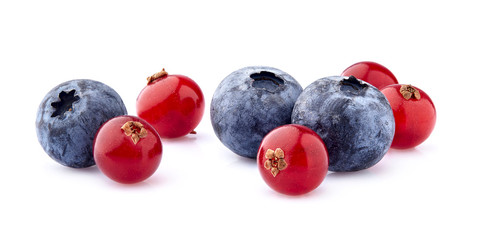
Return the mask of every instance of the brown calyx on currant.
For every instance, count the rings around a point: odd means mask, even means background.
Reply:
[[[404,98],[404,99],[408,100],[412,98],[418,100],[421,98],[420,92],[414,87],[410,85],[402,85],[400,89],[400,92]]]
[[[168,75],[169,74],[165,71],[164,67],[160,72],[156,73],[151,76],[147,77],[148,85],[152,83],[156,80],[164,77]]]
[[[270,170],[271,174],[275,177],[279,174],[280,171],[285,169],[287,168],[287,164],[284,158],[284,152],[281,148],[277,148],[273,151],[272,149],[268,149],[265,154],[266,161],[265,161],[264,165],[265,169]]]
[[[131,138],[134,144],[137,144],[141,138],[145,138],[147,135],[147,131],[144,127],[142,123],[135,121],[129,121],[125,123],[121,128],[127,136],[131,136]]]

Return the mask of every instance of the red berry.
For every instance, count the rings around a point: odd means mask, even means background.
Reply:
[[[364,81],[369,83],[379,89],[381,89],[386,86],[393,84],[399,84],[396,78],[392,72],[382,65],[374,62],[365,61],[363,62],[359,62],[352,65],[343,71],[342,76],[353,76]]]
[[[265,182],[274,190],[287,195],[299,195],[307,193],[318,187],[326,176],[328,169],[328,154],[324,143],[317,133],[304,126],[293,124],[289,124],[276,128],[266,135],[262,141],[258,151],[257,160],[260,173]]]
[[[160,137],[151,125],[145,121],[137,117],[131,116],[120,116],[107,121],[98,131],[94,140],[93,152],[95,161],[98,167],[105,175],[114,180],[121,183],[135,183],[143,181],[152,175],[157,169],[160,163],[162,154],[162,145]]]
[[[193,132],[194,128],[199,124],[203,116],[205,103],[203,94],[199,86],[191,79],[185,76],[179,75],[169,75],[164,70],[148,78],[148,85],[142,90],[137,99],[136,107],[138,116],[151,124],[157,131],[161,137],[170,138],[174,138],[183,136]]]
[[[420,144],[428,138],[434,128],[436,120],[436,112],[434,104],[428,95],[420,89],[410,85],[395,84],[386,87],[381,90],[388,100],[392,108],[395,120],[395,135],[391,147],[401,149],[412,148]]]

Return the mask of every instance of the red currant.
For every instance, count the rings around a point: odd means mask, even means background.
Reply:
[[[393,84],[397,84],[398,82],[396,78],[392,72],[382,65],[374,62],[365,61],[363,62],[359,62],[352,65],[343,71],[342,76],[353,76],[364,81],[369,83],[379,89],[381,89],[386,86]]]
[[[137,117],[131,116],[120,116],[107,121],[98,131],[94,140],[93,151],[95,161],[98,167],[105,175],[114,180],[121,183],[135,183],[143,181],[152,175],[157,169],[160,163],[162,154],[162,145],[160,137],[152,126],[145,121]]]
[[[262,141],[258,151],[257,160],[260,173],[265,182],[274,190],[287,195],[299,195],[307,193],[318,187],[326,176],[328,169],[328,154],[324,143],[317,133],[304,126],[293,124],[289,124],[276,128],[266,135]]]
[[[420,144],[428,138],[434,128],[436,120],[436,112],[434,104],[428,95],[420,89],[410,85],[395,84],[386,87],[381,90],[388,100],[392,108],[395,120],[395,135],[391,147],[401,149],[411,148]]]
[[[194,128],[200,123],[204,112],[205,103],[203,94],[199,86],[191,79],[185,76],[179,75],[169,75],[164,70],[148,78],[148,85],[142,90],[137,99],[136,107],[138,116],[151,124],[157,131],[161,137],[170,138],[174,138],[183,136],[193,132]]]

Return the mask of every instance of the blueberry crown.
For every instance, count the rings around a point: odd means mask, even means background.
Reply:
[[[76,90],[74,89],[67,92],[63,91],[59,93],[59,101],[50,103],[52,104],[50,105],[55,108],[55,110],[51,116],[51,117],[55,117],[59,116],[62,118],[67,111],[72,111],[73,109],[73,103],[81,99],[78,95],[75,95]]]

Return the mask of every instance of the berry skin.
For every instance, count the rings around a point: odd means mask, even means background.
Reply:
[[[191,133],[200,122],[203,116],[205,104],[203,94],[199,86],[191,79],[182,75],[169,75],[164,70],[148,78],[148,84],[140,93],[137,99],[136,106],[138,116],[151,124],[157,131],[162,138],[177,138]]]
[[[395,84],[388,86],[381,90],[388,100],[392,108],[396,124],[395,134],[391,148],[403,149],[412,148],[424,142],[430,135],[435,126],[436,118],[436,109],[431,99],[425,92],[418,88],[410,85]]]
[[[380,161],[390,147],[395,131],[395,122],[389,102],[377,88],[365,82],[352,77],[335,76],[320,79],[309,85],[299,97],[293,109],[292,122],[309,127],[320,135],[326,145],[330,157],[329,166],[329,171],[342,172],[357,171],[371,167]]]
[[[157,169],[160,163],[162,155],[162,145],[160,137],[153,127],[149,123],[137,117],[131,116],[119,116],[108,121],[100,128],[95,138],[93,151],[96,164],[105,175],[115,181],[127,184],[140,182],[151,176]]]
[[[48,92],[42,101],[37,111],[36,124],[36,130],[38,139],[45,152],[54,160],[63,165],[74,168],[83,168],[91,166],[95,164],[92,152],[92,146],[95,135],[100,126],[108,120],[114,117],[127,114],[126,108],[120,96],[111,88],[103,83],[92,80],[81,79],[64,82]]]
[[[392,72],[388,69],[382,65],[374,62],[365,61],[363,62],[359,62],[352,65],[343,71],[342,76],[353,76],[364,81],[369,83],[376,87],[376,88],[381,89],[386,86],[393,84],[397,84],[398,82],[396,78]]]
[[[318,187],[324,179],[327,174],[328,168],[328,154],[324,143],[317,133],[304,126],[294,124],[290,124],[276,128],[266,135],[260,146],[257,157],[258,168],[263,179],[271,188],[278,192],[289,195],[299,195],[307,193]]]
[[[259,146],[264,136],[273,129],[279,126],[291,123],[291,114],[294,104],[302,89],[299,83],[292,77],[286,73],[275,68],[259,66],[241,68],[227,76],[218,86],[213,96],[210,109],[211,121],[215,134],[225,146],[235,153],[241,156],[251,158],[256,158]]]

